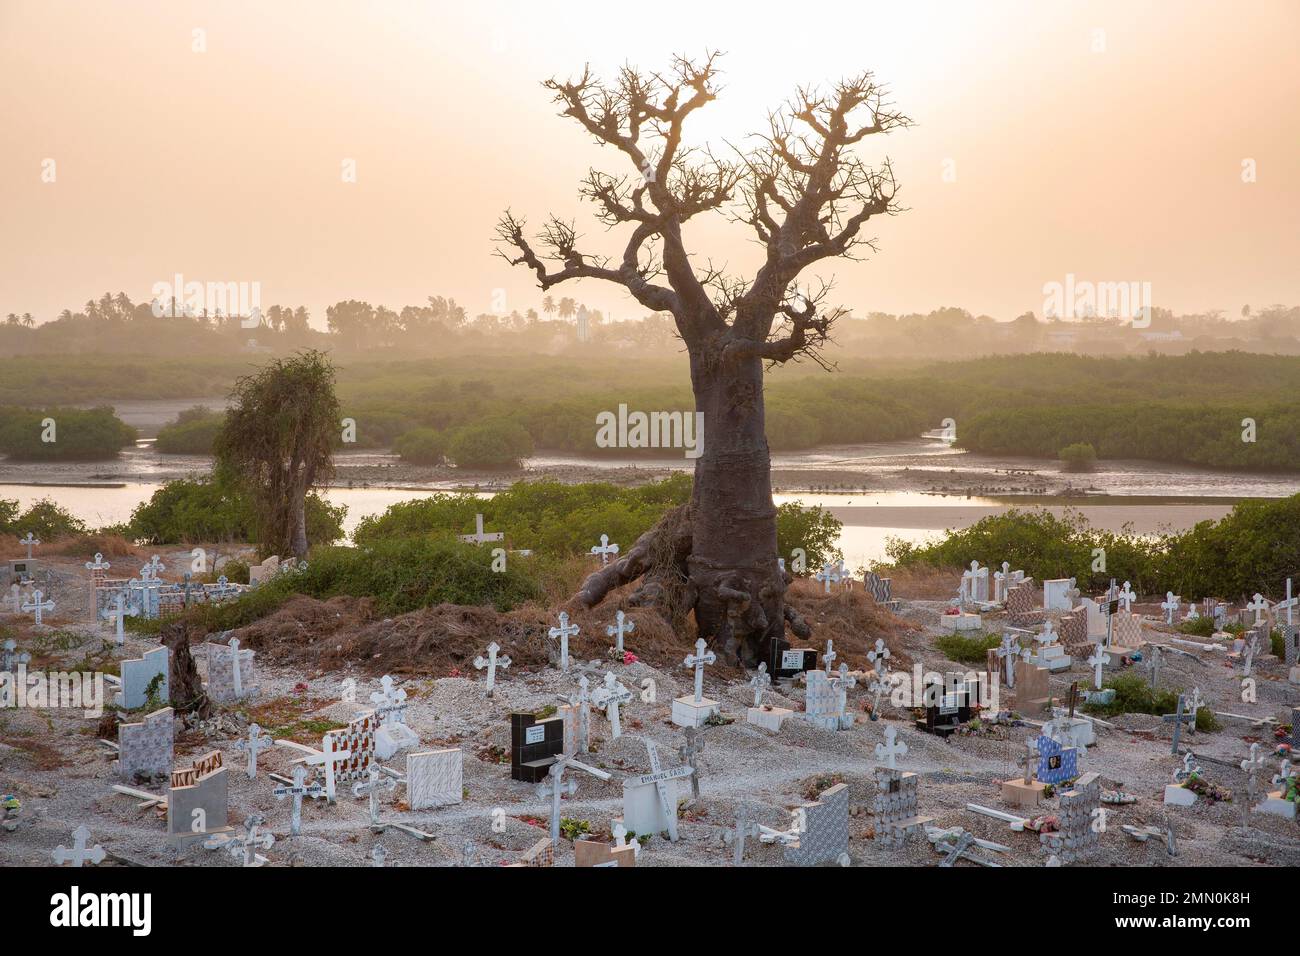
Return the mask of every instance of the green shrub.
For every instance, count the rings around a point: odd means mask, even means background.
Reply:
[[[214,442],[225,421],[225,413],[214,411],[203,405],[180,413],[176,420],[160,429],[155,442],[155,447],[161,454],[176,454],[209,455],[213,453]]]
[[[808,569],[817,569],[842,557],[838,542],[843,524],[829,511],[818,506],[804,507],[792,501],[777,506],[777,519],[778,554],[786,557],[788,561],[795,548],[801,548],[805,551]]]
[[[458,467],[496,469],[520,467],[521,460],[533,454],[534,448],[532,438],[524,427],[512,421],[498,420],[465,426],[459,429],[452,435],[447,450],[447,455]]]
[[[42,499],[20,514],[18,502],[11,500],[0,500],[0,533],[23,536],[30,531],[36,538],[48,543],[60,538],[81,536],[88,533],[88,528],[82,521],[48,499]]]
[[[152,545],[258,541],[256,512],[245,494],[214,478],[168,481],[145,502],[136,507],[127,526],[127,536],[143,544]],[[334,506],[314,493],[308,495],[306,502],[308,540],[335,541],[343,537],[342,522],[345,512],[344,506]]]
[[[96,460],[116,458],[122,448],[133,444],[137,436],[136,430],[119,420],[111,407],[99,407],[87,410],[55,407],[42,410],[9,408],[0,412],[0,452],[18,460]],[[47,428],[47,420],[52,420],[54,424]]]
[[[1059,459],[1063,462],[1067,471],[1079,472],[1091,470],[1095,463],[1097,456],[1094,447],[1089,443],[1073,443],[1062,448],[1058,454]]]
[[[446,455],[446,441],[444,436],[433,428],[418,428],[404,433],[398,437],[393,446],[393,450],[405,461],[420,465],[438,465],[443,463]]]
[[[1209,637],[1215,632],[1214,618],[1203,616],[1190,621],[1181,621],[1177,629],[1182,633],[1196,636]]]
[[[1001,637],[989,633],[981,636],[966,636],[954,633],[939,636],[935,643],[948,659],[959,662],[984,664],[987,660],[987,651],[1001,645]]]
[[[1161,689],[1154,691],[1143,677],[1137,673],[1130,671],[1106,679],[1103,683],[1103,688],[1114,688],[1115,696],[1111,703],[1103,705],[1091,702],[1084,704],[1083,711],[1105,717],[1128,713],[1141,713],[1161,716],[1176,713],[1178,696],[1181,691]],[[1221,725],[1211,708],[1203,705],[1197,712],[1196,731],[1212,732],[1221,729]]]

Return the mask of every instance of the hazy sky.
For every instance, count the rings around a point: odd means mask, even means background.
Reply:
[[[875,71],[917,126],[866,142],[864,156],[893,158],[908,213],[875,224],[879,255],[834,267],[841,300],[855,311],[923,311],[949,304],[1008,318],[1030,308],[1042,315],[1043,284],[1073,273],[1082,280],[1151,282],[1154,303],[1182,311],[1300,301],[1300,1],[1170,2],[746,3],[451,3],[405,0],[239,2],[235,0],[0,0],[0,210],[0,313],[30,312],[42,321],[109,289],[147,300],[153,284],[181,272],[188,280],[261,282],[263,304],[306,304],[320,325],[326,304],[351,296],[398,308],[434,294],[453,296],[472,314],[489,310],[504,289],[506,309],[535,307],[542,296],[524,273],[491,256],[493,222],[506,206],[538,223],[547,210],[576,217],[592,248],[621,250],[622,237],[605,236],[576,197],[576,182],[590,164],[622,173],[618,155],[596,148],[573,122],[559,118],[539,80],[592,67],[607,76],[623,62],[663,69],[674,52],[726,51],[722,94],[689,130],[693,142],[742,142],[799,83],[824,82],[866,68]],[[747,229],[715,219],[689,227],[691,248],[741,271],[757,257]],[[622,318],[644,311],[617,289],[589,281],[555,290]],[[1258,181],[1242,183],[1242,162],[1254,159]],[[356,160],[357,183],[342,182],[345,159]],[[41,179],[53,158],[56,181]]]

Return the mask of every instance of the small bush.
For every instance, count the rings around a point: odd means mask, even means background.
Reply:
[[[1089,443],[1073,443],[1060,449],[1058,456],[1065,466],[1065,470],[1075,472],[1090,471],[1095,464],[1097,456],[1094,447]]]
[[[1126,713],[1141,713],[1160,716],[1176,713],[1179,691],[1162,689],[1155,692],[1143,677],[1136,673],[1126,672],[1107,679],[1103,683],[1103,688],[1113,688],[1116,692],[1113,701],[1109,704],[1103,705],[1090,702],[1084,705],[1083,711],[1105,717]],[[1198,731],[1212,732],[1221,729],[1221,724],[1209,706],[1203,706],[1197,712],[1196,727]]]
[[[98,460],[116,458],[122,448],[133,444],[138,436],[136,430],[119,420],[110,406],[90,409],[59,408],[37,409],[6,409],[0,412],[0,452],[18,460],[44,461],[63,460]],[[52,440],[45,440],[51,435],[45,424],[49,418],[53,420]]]
[[[936,638],[936,645],[950,660],[973,664],[977,663],[982,664],[987,661],[987,651],[1001,645],[1000,636],[989,634],[973,637],[956,634],[946,634]]]
[[[164,426],[157,435],[155,447],[161,454],[176,454],[212,455],[215,440],[225,421],[225,413],[214,411],[204,406],[200,406],[182,412],[175,421]]]
[[[417,428],[401,435],[394,443],[393,450],[405,461],[420,465],[441,465],[446,457],[446,441],[444,436],[433,428]]]
[[[61,507],[46,498],[35,503],[23,513],[18,513],[18,502],[10,500],[0,500],[0,533],[24,536],[29,531],[47,545],[61,538],[85,536],[88,532],[86,524]]]
[[[201,478],[167,482],[133,512],[127,527],[127,536],[144,544],[154,545],[214,542],[259,542],[256,512],[246,494],[217,479]],[[343,537],[342,524],[345,508],[331,505],[314,492],[306,498],[307,535],[310,542],[332,543]]]
[[[511,421],[497,420],[463,427],[454,433],[448,445],[447,454],[458,467],[494,469],[518,468],[524,458],[532,455],[534,449],[532,438],[523,426]]]
[[[1212,636],[1215,631],[1214,618],[1206,616],[1202,616],[1190,621],[1182,621],[1179,625],[1178,630],[1185,634],[1204,637]]]

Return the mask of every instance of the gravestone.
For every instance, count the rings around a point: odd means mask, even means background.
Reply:
[[[672,705],[672,722],[682,727],[696,727],[703,726],[706,720],[718,712],[718,702],[703,696],[703,685],[704,667],[717,661],[715,653],[707,648],[706,642],[701,638],[696,641],[695,653],[686,656],[682,666],[694,670],[694,694],[674,698]]]
[[[601,561],[602,566],[607,565],[610,557],[618,554],[620,549],[618,543],[610,543],[607,534],[601,534],[600,539],[600,544],[592,547],[589,553],[599,556]]]
[[[1071,611],[1073,609],[1069,595],[1075,584],[1075,579],[1048,579],[1043,581],[1043,610]]]
[[[1140,615],[1130,612],[1122,611],[1113,615],[1111,639],[1114,645],[1126,648],[1139,648],[1143,642],[1143,632]]]
[[[873,841],[896,847],[902,845],[910,835],[934,818],[918,816],[918,800],[920,776],[916,773],[881,767],[875,769],[875,792],[870,807],[873,820]]]
[[[157,688],[159,701],[166,702],[170,699],[169,686],[168,649],[164,646],[144,652],[140,659],[125,659],[120,664],[121,686],[117,701],[120,706],[128,710],[139,709],[148,703],[148,687],[156,677],[162,676]]]
[[[387,760],[403,749],[416,746],[420,743],[419,737],[405,722],[407,707],[405,689],[395,688],[391,675],[384,675],[381,679],[381,690],[369,694],[378,724],[375,734],[375,752],[380,760]]]
[[[248,699],[260,693],[255,674],[255,652],[250,649],[240,649],[238,638],[231,638],[229,644],[206,643],[204,647],[207,653],[208,671],[207,694],[214,702],[227,703]]]
[[[1051,700],[1049,689],[1049,671],[1045,668],[1039,667],[1023,657],[1015,665],[1015,684],[1012,694],[1013,699],[1010,703],[1016,711],[1026,714],[1039,713]]]
[[[968,682],[963,674],[953,673],[941,678],[936,675],[929,675],[924,688],[922,700],[925,716],[916,720],[916,728],[945,738],[973,718],[972,702],[978,702],[978,686]]]
[[[636,851],[632,845],[619,845],[587,840],[579,840],[574,843],[575,859],[575,867],[583,868],[594,867],[634,867],[636,862]]]
[[[853,726],[854,715],[845,713],[838,688],[825,672],[820,670],[808,671],[806,677],[805,708],[804,718],[813,724],[828,730],[846,730]]]
[[[462,803],[463,797],[463,778],[462,751],[458,748],[407,754],[406,763],[407,802],[411,811]]]
[[[377,721],[373,712],[368,712],[349,721],[347,729],[326,731],[325,737],[333,741],[334,753],[348,752],[346,758],[333,764],[334,785],[348,785],[368,779],[370,766],[375,760],[375,736],[377,728]]]
[[[664,769],[660,763],[657,747],[652,741],[645,740],[650,768],[648,773],[628,777],[623,782],[623,815],[622,822],[627,829],[638,834],[655,834],[667,832],[671,842],[678,839],[678,781],[692,774],[691,768],[685,765]]]
[[[580,677],[578,693],[571,695],[559,695],[559,699],[565,702],[557,711],[563,722],[563,754],[570,755],[590,752],[590,715],[592,699],[589,678],[584,674]]]
[[[542,868],[554,866],[554,845],[548,836],[539,840],[522,855],[517,863],[508,864],[511,867]]]
[[[844,864],[848,859],[848,789],[846,784],[840,783],[823,792],[816,802],[802,805],[796,812],[799,819],[797,841],[783,846],[786,863],[799,866],[813,866],[829,862]]]
[[[1034,779],[1034,767],[1038,761],[1038,752],[1035,739],[1026,739],[1020,762],[1022,770],[1021,776],[1002,780],[1000,791],[1002,801],[1015,807],[1034,808],[1043,800],[1046,783]]]
[[[1059,831],[1040,833],[1040,842],[1064,862],[1069,863],[1092,856],[1099,850],[1100,832],[1094,829],[1094,816],[1100,805],[1101,787],[1098,773],[1091,772],[1081,775],[1070,789],[1060,795],[1057,815]]]
[[[190,767],[173,770],[167,801],[167,830],[169,842],[183,848],[217,833],[228,832],[228,784],[226,768],[222,764],[220,751],[215,751],[195,761]]]
[[[768,662],[768,671],[775,679],[792,678],[817,668],[817,651],[812,648],[802,648],[780,647],[784,642],[773,639],[771,658]]]
[[[1042,783],[1056,785],[1078,776],[1077,759],[1077,750],[1072,747],[1065,747],[1045,735],[1040,735],[1036,740],[1039,759],[1036,777]]]
[[[1035,590],[1030,580],[1009,587],[1005,604],[1008,622],[1013,627],[1029,627],[1041,623],[1045,613],[1036,607]]]
[[[560,717],[554,717],[539,721],[533,713],[511,713],[511,737],[512,741],[511,774],[512,779],[530,783],[539,783],[545,778],[551,765],[564,751],[564,720]]]
[[[482,514],[475,514],[475,533],[467,535],[458,536],[461,541],[478,545],[487,542],[499,542],[504,540],[504,534],[500,532],[484,532],[484,519]]]
[[[138,723],[123,723],[118,725],[119,750],[117,763],[119,775],[129,781],[134,780],[137,776],[149,778],[169,774],[172,768],[174,752],[174,716],[172,708],[165,707],[146,716]]]

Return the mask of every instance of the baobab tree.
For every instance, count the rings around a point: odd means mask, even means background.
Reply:
[[[717,53],[698,61],[679,56],[665,75],[625,68],[608,84],[586,70],[575,80],[545,82],[562,111],[632,167],[627,175],[590,170],[579,188],[606,226],[631,230],[620,254],[606,257],[581,248],[576,226],[551,215],[535,236],[508,210],[496,227],[502,257],[533,272],[542,291],[572,280],[595,279],[620,285],[647,309],[671,314],[687,350],[696,409],[704,415],[704,452],[696,459],[691,502],[668,514],[619,560],[587,578],[577,599],[593,607],[613,588],[641,579],[629,604],[657,607],[676,623],[693,610],[700,637],[749,665],[784,645],[786,625],[799,637],[809,637],[809,626],[783,599],[790,580],[777,563],[776,511],[771,494],[769,447],[764,433],[764,367],[808,358],[829,367],[821,352],[844,309],[826,304],[829,281],[799,282],[801,274],[827,259],[854,258],[875,244],[861,233],[871,219],[896,212],[897,187],[889,160],[873,167],[854,155],[854,147],[868,137],[908,125],[869,72],[841,81],[825,92],[803,87],[769,118],[753,149],[720,159],[709,150],[683,147],[684,124],[717,95]],[[738,277],[693,258],[682,235],[685,222],[713,212],[753,230],[764,258],[751,278]]]

